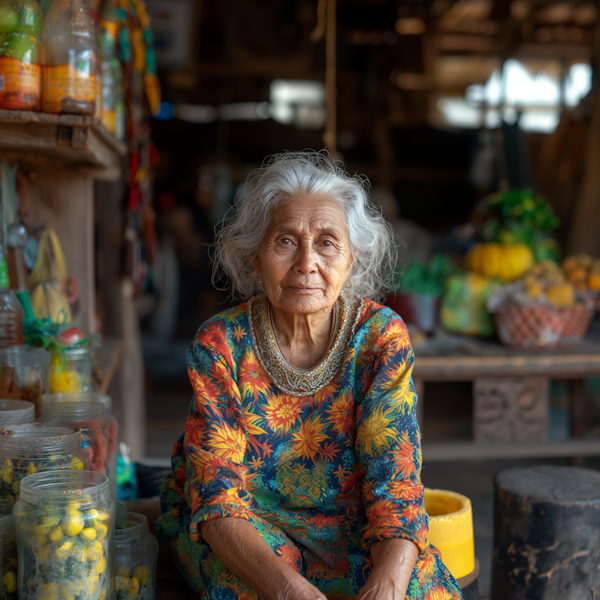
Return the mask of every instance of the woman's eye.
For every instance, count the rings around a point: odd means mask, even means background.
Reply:
[[[324,240],[322,243],[324,246],[329,247],[333,246],[333,244],[332,242],[328,240]]]
[[[289,245],[291,244],[291,240],[288,238],[283,238],[281,241],[281,243],[285,245]]]

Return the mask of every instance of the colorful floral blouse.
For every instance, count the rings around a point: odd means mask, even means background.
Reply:
[[[369,546],[374,541],[403,537],[417,544],[420,553],[406,597],[411,599],[452,600],[461,598],[460,589],[439,558],[439,553],[427,543],[428,519],[423,506],[423,488],[420,478],[421,461],[420,436],[415,417],[416,396],[411,378],[414,356],[404,323],[393,311],[366,299],[360,306],[355,328],[339,371],[327,385],[313,395],[301,397],[285,393],[274,384],[258,358],[248,318],[247,303],[224,312],[202,324],[188,352],[188,373],[195,393],[184,433],[174,448],[172,475],[164,482],[158,530],[188,582],[202,599],[259,598],[249,587],[231,573],[201,539],[200,522],[219,517],[237,517],[251,521],[277,555],[298,570],[330,598],[355,598],[371,572]]]

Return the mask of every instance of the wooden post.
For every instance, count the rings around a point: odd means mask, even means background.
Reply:
[[[326,129],[324,135],[324,142],[331,156],[335,157],[337,151],[336,120],[336,0],[327,0],[326,50],[326,100],[327,116]]]

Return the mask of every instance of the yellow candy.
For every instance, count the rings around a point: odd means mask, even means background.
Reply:
[[[29,475],[34,474],[38,471],[37,470],[35,466],[31,461],[28,465],[27,474]]]
[[[44,515],[41,520],[42,521],[42,525],[53,527],[58,524],[59,519],[57,515],[55,514],[50,513],[45,515]]]
[[[130,578],[122,576],[123,575],[117,575],[115,578],[115,589],[121,591],[127,590],[129,587],[131,582]]]
[[[39,542],[40,545],[46,545],[48,541],[45,536],[34,534],[35,539]]]
[[[38,600],[57,600],[59,591],[59,584],[54,582],[43,585],[40,589],[39,587],[37,596]]]
[[[106,557],[102,556],[95,565],[94,570],[95,573],[99,575],[103,573],[105,571],[107,564]]]
[[[124,565],[120,566],[117,566],[116,571],[116,576],[119,576],[123,578],[130,578],[133,574],[131,569],[128,567]]]
[[[84,516],[86,520],[88,520],[97,519],[99,515],[98,511],[94,509],[89,509],[84,512]]]
[[[144,565],[140,565],[134,568],[134,576],[138,579],[141,584],[146,585],[150,583],[152,578],[152,571],[148,566]]]
[[[33,533],[37,536],[47,536],[53,528],[51,526],[43,525],[37,525],[32,528]]]
[[[65,518],[62,525],[63,532],[67,535],[72,537],[78,535],[84,528],[85,523],[82,515],[79,511],[75,510],[70,510],[65,513]]]
[[[71,460],[71,464],[69,467],[70,470],[84,470],[85,465],[84,464],[79,458],[75,457],[74,456]]]
[[[7,571],[3,578],[3,582],[7,589],[7,593],[12,593],[16,592],[17,588],[17,578],[15,573],[11,571]]]
[[[64,534],[61,526],[59,525],[52,530],[49,536],[49,539],[55,543],[60,541],[64,536]]]
[[[98,514],[97,518],[102,521],[105,521],[110,519],[110,514],[106,511],[100,511]]]
[[[129,592],[128,597],[131,598],[135,598],[138,594],[140,585],[138,580],[136,577],[132,577],[130,581]]]
[[[91,527],[87,527],[89,528],[84,528],[81,533],[81,537],[87,540],[94,540],[96,537],[96,530]]]
[[[75,596],[75,593],[70,584],[63,584],[61,587],[59,596],[60,600],[74,600]]]
[[[103,550],[102,544],[97,541],[89,547],[87,551],[87,556],[88,560],[96,561],[104,555]]]
[[[71,541],[65,541],[65,542],[61,544],[59,548],[57,548],[56,553],[56,554],[59,559],[66,558],[69,554],[73,547],[74,543]]]
[[[95,526],[95,529],[97,533],[97,536],[99,540],[103,540],[106,536],[108,531],[108,528],[106,524],[100,523]]]

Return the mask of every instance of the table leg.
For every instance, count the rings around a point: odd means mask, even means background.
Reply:
[[[423,428],[424,392],[424,381],[417,378],[413,378],[413,382],[418,399],[416,409],[416,415],[417,421],[419,425],[421,432]]]

